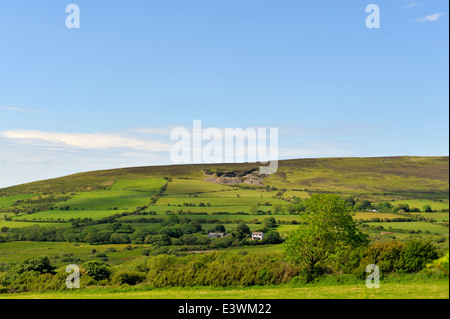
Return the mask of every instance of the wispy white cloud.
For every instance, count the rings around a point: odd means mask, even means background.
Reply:
[[[425,17],[421,17],[414,20],[417,22],[432,22],[436,21],[444,15],[443,13],[434,13],[436,14],[426,15]]]
[[[128,132],[133,133],[138,133],[152,135],[160,135],[169,136],[171,132],[171,131],[180,126],[173,125],[169,125],[171,126],[167,126],[158,128],[152,128],[146,127],[128,130]]]
[[[19,112],[34,113],[41,113],[42,111],[32,108],[26,108],[21,106],[15,107],[7,106],[3,106],[5,107],[0,107],[0,109],[6,110]]]
[[[416,2],[411,2],[402,7],[405,8],[410,8],[415,7],[420,5]]]
[[[28,144],[44,146],[50,146],[69,147],[81,149],[86,149],[101,150],[106,149],[121,148],[152,152],[168,152],[170,149],[170,144],[158,141],[145,140],[119,133],[103,133],[99,132],[93,133],[75,133],[53,132],[49,132],[34,130],[9,130],[0,132],[0,137],[6,138],[10,141],[24,144]]]

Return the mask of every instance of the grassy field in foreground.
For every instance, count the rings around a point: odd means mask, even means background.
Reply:
[[[380,289],[368,289],[364,283],[357,285],[335,285],[329,286],[315,285],[300,287],[273,286],[269,287],[241,288],[222,289],[216,288],[202,288],[184,289],[178,288],[143,291],[129,289],[84,289],[76,291],[49,293],[41,293],[6,295],[0,295],[0,299],[4,298],[23,299],[449,299],[449,282],[431,282],[429,283],[381,283]]]

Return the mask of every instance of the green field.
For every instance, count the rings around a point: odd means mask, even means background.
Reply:
[[[45,242],[8,242],[6,243],[0,243],[0,261],[8,263],[16,263],[21,261],[25,258],[38,257],[44,255],[49,256],[53,264],[59,267],[68,264],[63,258],[69,255],[78,257],[83,262],[94,258],[96,254],[92,254],[92,249],[96,249],[96,253],[107,252],[108,259],[108,263],[113,264],[119,264],[127,260],[135,258],[141,255],[142,250],[146,249],[151,246],[131,245],[132,250],[126,249],[128,245],[122,244],[112,244],[97,246],[93,246],[85,243]],[[115,248],[116,252],[108,252],[108,251]]]
[[[228,186],[206,182],[201,180],[192,180],[178,179],[174,179],[168,186],[166,193],[167,196],[176,195],[192,194],[201,193],[206,193],[206,194],[210,193],[219,192],[225,190],[230,190],[232,187]]]
[[[410,208],[419,208],[421,211],[423,207],[425,205],[430,205],[433,210],[436,210],[449,209],[449,204],[448,200],[439,201],[435,201],[422,199],[412,199],[408,200],[402,200],[390,202],[393,206],[400,204],[408,204]]]
[[[163,179],[144,179],[142,180],[118,180],[114,182],[110,189],[111,191],[126,190],[139,191],[143,191],[152,193],[156,193],[160,191],[161,187],[167,183],[167,180]]]
[[[197,206],[201,203],[205,204],[209,204],[213,206],[250,206],[255,204],[259,204],[262,206],[267,202],[273,205],[277,204],[282,205],[286,204],[286,202],[280,199],[276,198],[253,198],[249,197],[237,198],[236,197],[230,198],[225,197],[221,198],[216,198],[204,197],[200,198],[170,197],[162,197],[157,203],[157,205],[167,206],[168,204],[173,205],[183,205],[184,203],[193,204]]]
[[[449,230],[441,225],[423,222],[381,222],[375,224],[382,226],[387,230],[391,229],[400,229],[410,231],[420,231],[424,232],[428,231],[432,233],[442,235],[449,234]]]
[[[31,214],[21,215],[12,218],[16,221],[21,221],[25,220],[30,221],[67,221],[71,219],[78,219],[90,218],[94,220],[99,220],[106,217],[123,212],[116,210],[53,210],[49,211],[44,211]]]
[[[67,224],[63,223],[48,223],[30,222],[10,221],[4,221],[0,220],[0,230],[2,227],[15,228],[20,228],[29,227],[33,225],[39,225],[42,227],[60,227],[67,226]]]
[[[157,192],[153,191],[143,191],[121,190],[113,190],[109,191],[98,191],[78,193],[69,200],[64,202],[64,206],[70,206],[71,209],[75,209],[106,210],[115,207],[124,210],[132,210],[137,206],[148,205],[152,196]]]
[[[421,216],[421,217],[433,219],[437,221],[449,221],[449,214],[448,212],[446,213],[414,213],[411,215],[416,216]]]
[[[449,299],[449,282],[397,283],[381,283],[379,289],[368,289],[364,283],[349,285],[312,285],[305,287],[292,287],[288,286],[272,287],[237,288],[219,289],[203,287],[199,288],[181,289],[177,288],[146,290],[117,288],[113,289],[83,289],[79,291],[73,291],[53,293],[31,294],[0,295],[0,298],[25,299],[187,299],[301,299]]]
[[[36,196],[36,194],[25,194],[21,195],[15,195],[0,197],[0,208],[6,208],[12,206],[15,201],[20,200],[24,200],[29,199]]]
[[[283,194],[282,198],[294,198],[294,197],[298,198],[305,199],[310,197],[309,193],[304,191],[287,191]]]
[[[403,216],[396,214],[390,213],[386,213],[368,212],[359,212],[355,214],[354,218],[357,219],[369,220],[373,218],[386,219],[386,218],[389,219],[400,218]]]

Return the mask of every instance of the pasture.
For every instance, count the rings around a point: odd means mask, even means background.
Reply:
[[[141,180],[119,180],[115,181],[113,185],[111,186],[109,190],[114,191],[124,190],[127,191],[129,190],[134,191],[142,191],[146,192],[155,193],[159,192],[162,187],[168,182],[164,179],[143,179]]]
[[[30,293],[10,295],[0,295],[0,298],[22,299],[180,299],[184,300],[195,299],[224,299],[228,300],[237,299],[350,299],[449,299],[449,282],[430,282],[422,282],[400,283],[382,282],[379,289],[368,289],[363,282],[356,284],[327,285],[317,284],[300,287],[286,285],[280,286],[268,286],[245,288],[229,288],[225,289],[204,287],[159,289],[133,288],[88,288],[75,291],[40,293]]]
[[[71,219],[82,219],[89,218],[93,220],[99,220],[105,217],[111,216],[123,212],[116,210],[51,210],[49,211],[38,212],[32,214],[20,215],[12,218],[15,221],[36,221],[34,222],[43,221],[68,221]]]
[[[412,213],[413,216],[421,216],[421,217],[433,219],[437,221],[449,221],[449,214],[448,212],[446,213]]]
[[[113,265],[122,263],[125,261],[141,256],[141,251],[152,246],[144,245],[108,244],[109,245],[94,246],[84,243],[48,242],[30,242],[23,241],[19,242],[12,242],[0,243],[0,261],[7,263],[16,263],[22,261],[26,258],[30,258],[42,256],[48,256],[56,267],[67,266],[67,262],[65,258],[70,257],[74,257],[78,258],[80,263],[90,260],[95,259],[96,254],[103,253],[107,253],[108,263]],[[95,253],[92,252],[94,248]]]
[[[6,221],[0,220],[0,230],[2,227],[6,227],[11,229],[16,228],[20,228],[29,227],[34,225],[38,225],[42,227],[59,227],[68,226],[67,224],[63,223],[44,223],[35,221],[31,222],[11,221]]]
[[[449,230],[443,226],[438,224],[431,223],[425,222],[380,222],[378,223],[372,223],[378,226],[383,226],[386,230],[393,229],[393,230],[398,229],[409,231],[415,231],[428,232],[433,233],[439,235],[449,235]]]
[[[151,198],[156,192],[154,191],[144,191],[122,190],[112,190],[110,191],[102,191],[82,192],[75,195],[63,204],[64,206],[68,206],[72,209],[107,210],[115,207],[120,210],[131,210],[138,206],[149,205]]]
[[[230,198],[226,197],[205,197],[197,198],[191,197],[187,198],[183,197],[165,196],[158,200],[157,205],[167,206],[168,204],[173,205],[182,205],[185,203],[190,204],[194,204],[197,206],[202,203],[206,205],[209,204],[212,206],[249,206],[257,204],[264,206],[266,202],[271,203],[269,204],[273,205],[277,204],[282,205],[288,204],[286,202],[280,199],[276,198],[256,198],[246,197],[240,198],[234,197]]]
[[[354,219],[359,220],[369,220],[373,218],[379,218],[380,220],[387,219],[391,219],[399,218],[404,217],[398,214],[388,213],[368,212],[358,212],[354,215]]]
[[[207,193],[212,193],[232,189],[231,187],[219,184],[210,183],[205,181],[182,179],[173,179],[173,181],[169,183],[167,190],[165,193],[167,196],[180,195],[190,194]]]
[[[446,200],[437,201],[422,199],[408,199],[410,200],[405,200],[391,201],[390,203],[394,206],[398,205],[399,204],[408,204],[410,208],[419,208],[421,211],[423,207],[425,205],[430,205],[433,210],[437,210],[438,211],[444,209],[449,209],[449,203],[448,199]]]
[[[2,196],[0,196],[0,208],[6,208],[11,206],[18,200],[26,200],[34,197],[38,195],[35,194],[25,194],[21,195]]]

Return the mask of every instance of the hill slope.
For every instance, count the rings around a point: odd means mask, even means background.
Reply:
[[[276,174],[260,179],[262,185],[290,190],[299,190],[311,192],[332,192],[344,194],[373,195],[379,196],[386,195],[393,195],[414,198],[448,198],[449,186],[449,157],[408,157],[342,158],[299,159],[280,161],[278,170]],[[259,164],[202,164],[137,167],[87,172],[0,189],[0,196],[6,196],[20,194],[42,194],[46,193],[84,191],[107,189],[118,180],[135,180],[155,178],[181,178],[197,180],[205,180],[212,177],[229,176],[242,179],[245,174],[254,175]]]

